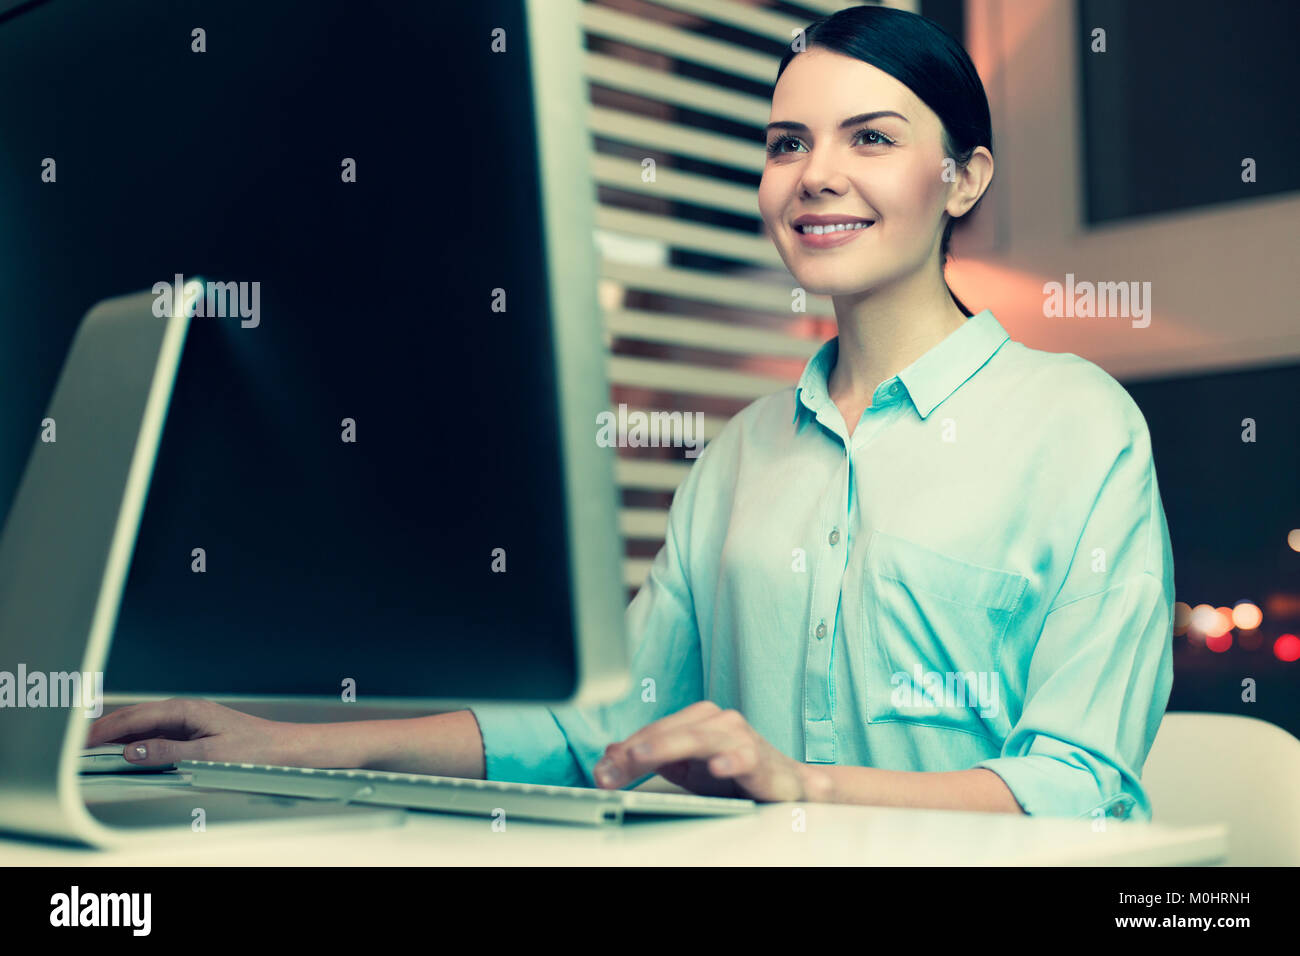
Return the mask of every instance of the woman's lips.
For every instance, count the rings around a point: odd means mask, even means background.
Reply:
[[[820,234],[805,233],[796,228],[794,232],[801,243],[811,248],[830,248],[843,245],[860,236],[874,226],[874,221],[865,227]]]

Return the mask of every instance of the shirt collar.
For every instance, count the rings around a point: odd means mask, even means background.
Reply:
[[[922,419],[978,371],[1010,337],[989,309],[985,310],[967,318],[966,322],[897,374]],[[798,422],[802,408],[815,412],[817,403],[829,399],[829,376],[838,355],[838,335],[822,345],[807,364],[796,388],[794,422]],[[880,383],[872,404],[887,396],[894,379]]]

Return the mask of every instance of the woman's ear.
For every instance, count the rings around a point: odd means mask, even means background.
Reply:
[[[993,176],[994,164],[991,152],[985,147],[980,146],[975,148],[967,163],[959,168],[958,175],[945,207],[945,211],[954,219],[959,218],[967,213],[981,197],[988,187]]]

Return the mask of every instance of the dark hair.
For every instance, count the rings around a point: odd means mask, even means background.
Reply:
[[[876,67],[903,83],[939,117],[943,126],[943,150],[960,168],[966,165],[977,146],[984,146],[992,152],[992,132],[989,105],[980,77],[961,43],[930,19],[908,12],[874,5],[850,7],[811,23],[804,32],[805,51],[817,46],[861,60]],[[949,258],[949,242],[956,221],[950,217],[943,232],[940,251],[941,265]],[[799,52],[791,47],[779,62],[777,80]],[[968,317],[971,313],[949,288],[950,295]]]

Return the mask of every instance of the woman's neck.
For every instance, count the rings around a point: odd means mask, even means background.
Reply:
[[[835,296],[834,303],[839,331],[838,358],[828,381],[832,400],[853,406],[868,407],[877,385],[897,374],[962,325],[966,317],[953,299],[940,274],[937,285],[929,281],[894,288],[873,290],[853,296]]]

